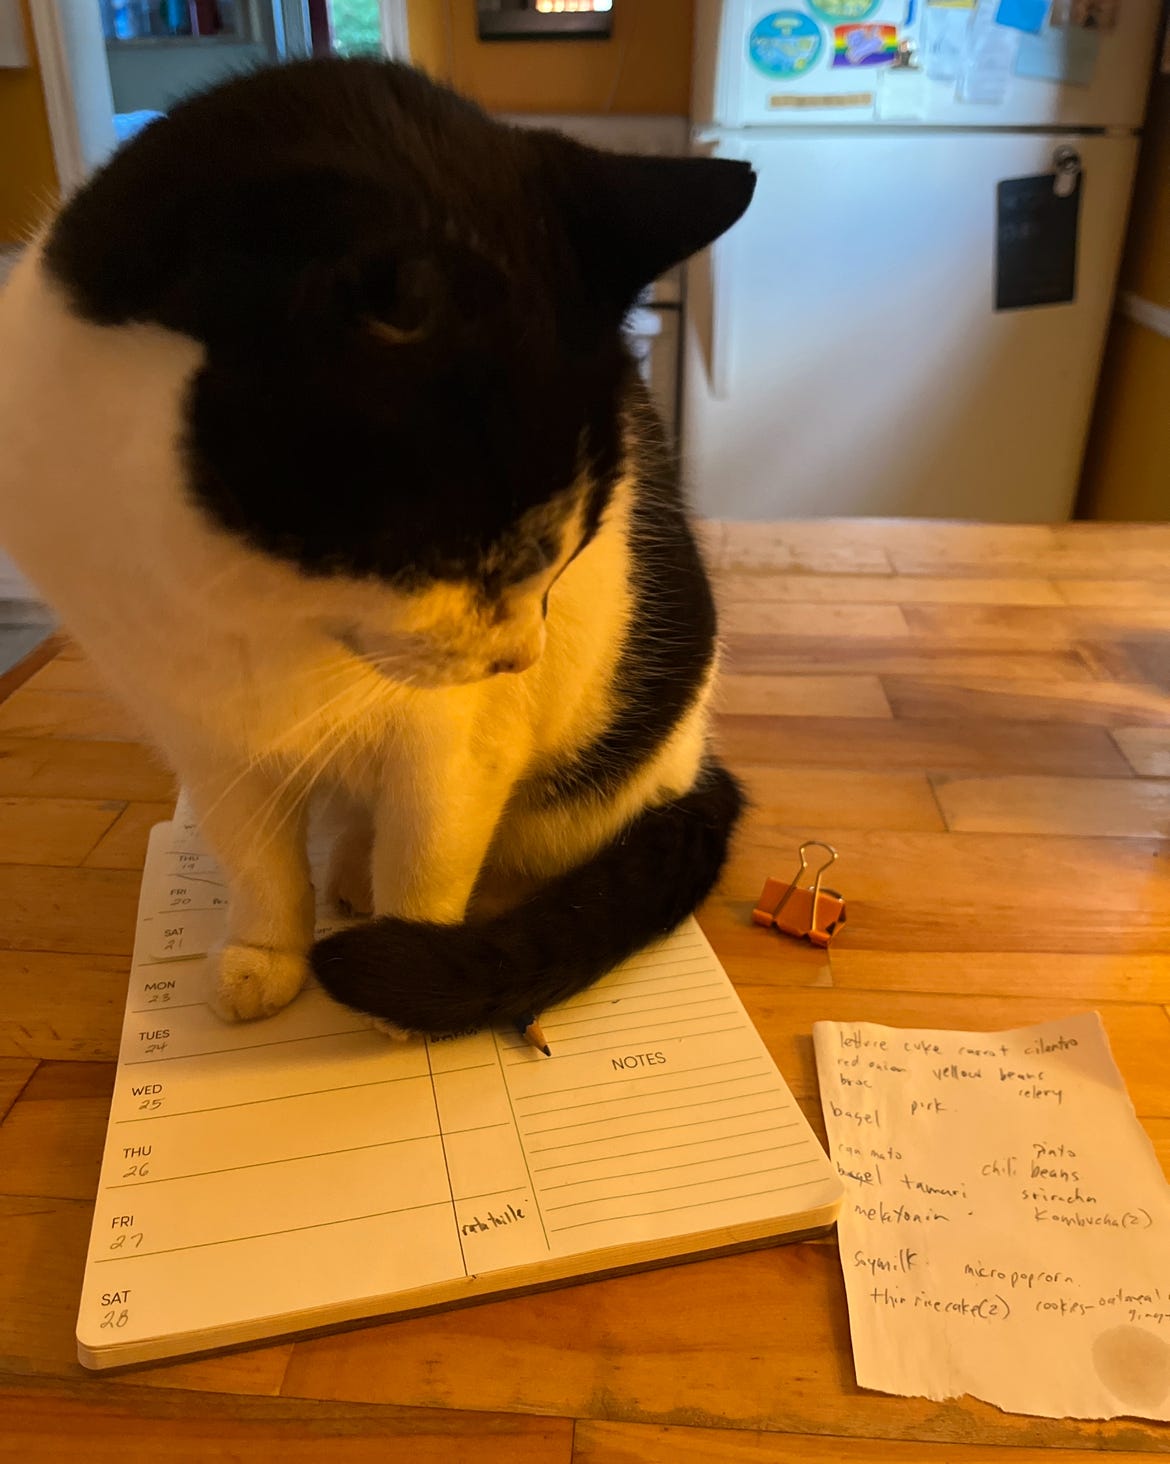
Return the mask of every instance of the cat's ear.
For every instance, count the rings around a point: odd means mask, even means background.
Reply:
[[[630,298],[667,270],[711,243],[735,223],[747,209],[755,190],[756,176],[749,163],[731,159],[660,157],[608,154],[573,145],[559,157],[555,185],[584,269],[607,282],[618,295]]]

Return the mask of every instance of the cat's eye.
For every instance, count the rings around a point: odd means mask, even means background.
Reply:
[[[379,339],[394,345],[414,344],[425,338],[427,331],[425,324],[407,328],[400,327],[385,321],[371,319],[366,322],[368,330]]]

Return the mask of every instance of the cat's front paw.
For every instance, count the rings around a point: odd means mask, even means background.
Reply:
[[[242,944],[231,943],[224,946],[214,957],[215,989],[212,1004],[218,1015],[226,1021],[250,1020],[274,1014],[293,1000],[300,991],[308,975],[308,965],[303,953]]]

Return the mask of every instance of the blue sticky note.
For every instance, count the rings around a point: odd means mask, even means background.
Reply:
[[[1039,33],[1046,17],[1049,6],[1049,0],[1000,0],[995,21],[1000,25],[1033,34]]]

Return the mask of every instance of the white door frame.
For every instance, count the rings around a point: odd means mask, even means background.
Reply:
[[[98,6],[71,0],[39,0],[30,7],[61,197],[69,196],[115,147],[114,109]]]
[[[383,45],[387,55],[393,59],[408,63],[410,59],[409,30],[407,8],[407,0],[380,0],[381,28]]]
[[[86,0],[38,0],[30,7],[61,197],[67,197],[113,150],[116,144],[113,120],[114,107],[98,6]],[[380,0],[381,30],[387,55],[404,62],[410,59],[407,0]],[[281,9],[278,0],[273,13]]]

